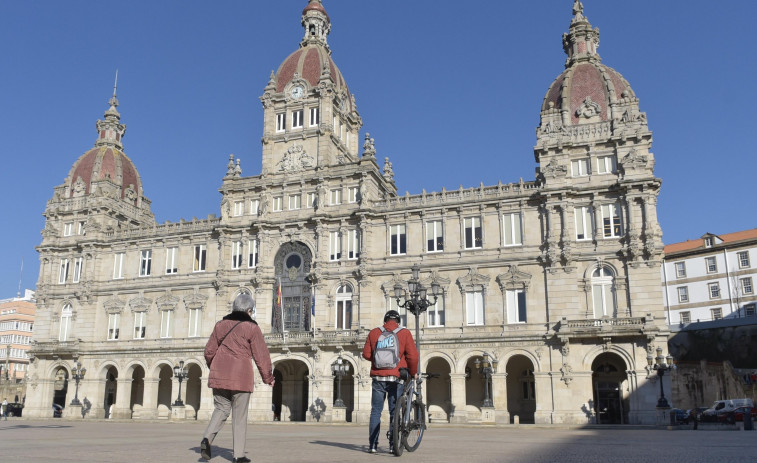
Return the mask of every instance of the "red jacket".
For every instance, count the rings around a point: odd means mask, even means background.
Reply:
[[[373,363],[373,356],[376,344],[381,333],[380,328],[375,328],[370,331],[362,353],[364,359],[371,361],[371,365],[370,376],[400,376],[399,368],[408,368],[411,376],[414,376],[418,371],[419,355],[417,350],[410,330],[406,329],[400,330],[397,334],[400,350],[400,361],[397,368],[392,370],[386,369],[376,369]],[[384,330],[391,331],[397,328],[398,324],[392,319],[383,324]]]
[[[204,353],[206,361],[210,368],[208,383],[209,388],[215,388],[246,392],[253,392],[254,386],[254,374],[251,360],[254,360],[262,376],[263,382],[270,385],[274,380],[270,355],[259,326],[244,312],[233,312],[217,323],[206,345]],[[240,321],[242,321],[224,339],[223,344],[219,347],[219,340]]]

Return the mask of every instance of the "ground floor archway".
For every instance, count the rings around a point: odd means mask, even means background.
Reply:
[[[607,351],[597,356],[592,363],[592,379],[595,415],[597,424],[629,424],[628,415],[630,401],[625,392],[625,386],[627,379],[625,361],[618,355]]]
[[[438,377],[428,378],[426,381],[426,400],[428,404],[428,415],[430,422],[439,421],[449,421],[451,402],[451,379],[450,375],[451,371],[449,363],[443,358],[436,357],[430,359],[426,367],[428,373],[439,375]]]
[[[513,423],[517,415],[520,423],[534,423],[534,416],[536,408],[536,393],[534,371],[534,366],[530,359],[523,355],[515,355],[508,360],[506,367],[507,405],[507,410],[510,416],[510,422]]]
[[[299,360],[285,360],[276,364],[274,370],[274,374],[276,381],[272,397],[274,414],[281,421],[306,421],[306,416],[309,393],[309,369],[306,363]]]

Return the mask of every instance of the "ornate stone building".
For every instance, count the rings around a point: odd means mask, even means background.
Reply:
[[[38,311],[27,415],[47,416],[57,383],[66,383],[69,404],[74,386],[67,382],[76,359],[88,370],[78,392],[92,403],[91,416],[206,419],[212,409],[212,392],[203,384],[208,372],[201,354],[208,335],[239,292],[251,292],[258,302],[256,317],[266,335],[275,365],[276,388],[258,384],[251,405],[250,420],[348,420],[367,423],[370,410],[369,364],[358,357],[369,329],[378,325],[387,309],[398,306],[392,295],[395,283],[406,284],[412,264],[420,263],[422,284],[439,283],[444,293],[421,319],[422,369],[442,375],[425,383],[431,421],[457,422],[510,421],[545,423],[653,423],[658,389],[645,365],[648,352],[666,344],[667,335],[659,274],[662,246],[655,206],[661,181],[654,176],[651,135],[635,94],[622,75],[601,63],[597,50],[599,37],[576,0],[568,33],[562,38],[568,62],[545,95],[534,153],[538,169],[534,181],[398,196],[391,162],[380,157],[370,136],[358,139],[362,123],[353,94],[333,59],[327,39],[332,24],[320,0],[310,0],[300,16],[305,32],[299,47],[272,73],[261,98],[264,109],[261,174],[244,177],[239,160],[230,157],[222,186],[221,217],[156,224],[136,167],[122,150],[124,132],[114,92],[93,149],[80,157],[46,206],[37,297]],[[482,407],[485,384],[474,363],[486,353],[499,361],[492,380],[493,407]],[[333,408],[336,388],[330,367],[340,354],[350,367],[341,389],[346,409]],[[182,360],[187,367],[188,380],[178,383],[172,370]],[[187,407],[173,406],[179,385]],[[404,323],[415,329],[412,315]]]

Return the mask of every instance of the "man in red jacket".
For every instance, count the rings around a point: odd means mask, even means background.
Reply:
[[[369,453],[376,453],[380,431],[380,420],[384,405],[384,399],[388,400],[390,419],[390,437],[392,425],[391,417],[394,412],[396,401],[403,391],[403,385],[399,383],[401,368],[409,370],[410,376],[416,376],[418,372],[419,355],[412,336],[409,330],[399,326],[400,314],[394,310],[390,310],[385,314],[383,327],[374,328],[369,334],[364,347],[362,355],[364,359],[371,361],[372,392],[371,411],[369,427]],[[395,362],[387,361],[395,352],[398,358]],[[398,346],[394,348],[394,340],[398,341]]]
[[[249,400],[254,386],[254,374],[251,360],[254,360],[265,384],[273,386],[274,380],[270,355],[260,328],[251,316],[255,306],[255,301],[250,294],[240,294],[233,303],[232,312],[217,323],[206,345],[204,355],[210,370],[208,384],[213,390],[215,408],[203,437],[200,448],[202,458],[208,461],[211,457],[211,445],[216,435],[223,426],[230,413],[232,414],[233,450],[233,463],[244,463],[252,461],[245,456],[245,449]]]

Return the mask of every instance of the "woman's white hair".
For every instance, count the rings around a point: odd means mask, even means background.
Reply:
[[[249,311],[254,310],[256,305],[253,297],[249,294],[244,293],[236,297],[233,303],[232,311],[240,311],[245,312]]]

